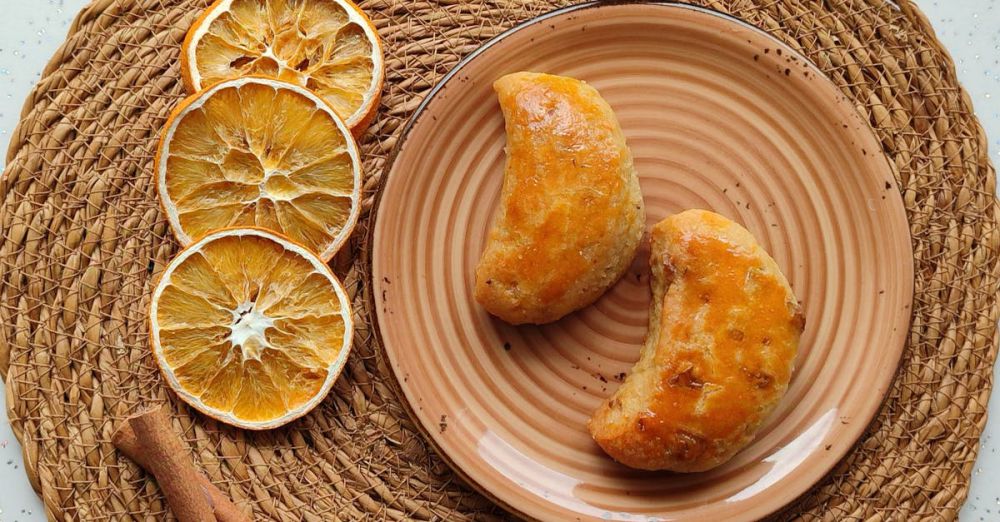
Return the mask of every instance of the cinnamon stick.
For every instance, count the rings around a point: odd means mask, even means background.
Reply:
[[[112,436],[112,443],[129,458],[155,477],[175,515],[182,522],[249,522],[249,518],[233,504],[229,498],[202,474],[196,471],[189,455],[172,428],[168,417],[162,407],[147,411],[127,419],[121,424]]]

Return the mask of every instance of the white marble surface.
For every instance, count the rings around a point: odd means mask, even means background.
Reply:
[[[960,80],[973,98],[976,110],[990,138],[990,152],[995,165],[1000,165],[1000,0],[918,0],[957,63]],[[22,103],[51,55],[62,41],[73,15],[86,4],[86,0],[0,0],[3,14],[0,18],[0,143],[5,144],[18,119]],[[40,500],[30,487],[24,472],[20,449],[7,421],[4,395],[0,394],[0,522],[24,522],[46,520]],[[968,501],[961,512],[961,519],[967,521],[1000,521],[1000,399],[990,403],[990,421],[984,435]]]

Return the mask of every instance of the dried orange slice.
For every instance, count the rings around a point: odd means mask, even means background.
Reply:
[[[353,328],[349,300],[343,286],[322,260],[288,239],[263,229],[226,229],[209,234],[180,253],[167,267],[153,292],[150,313],[150,336],[154,353],[169,386],[186,402],[205,414],[232,425],[249,429],[265,429],[280,426],[307,413],[322,400],[339,374],[350,350]]]
[[[283,233],[328,261],[352,232],[360,212],[361,164],[357,147],[347,128],[327,104],[302,87],[266,78],[245,78],[221,83],[186,99],[172,114],[164,130],[156,157],[158,188],[164,210],[178,240],[185,245],[214,230],[237,226],[257,226]]]
[[[332,106],[357,136],[364,131],[376,112],[384,78],[384,62],[380,40],[369,18],[349,0],[217,0],[193,25],[184,41],[181,53],[181,71],[187,89],[193,93],[220,81],[251,75],[262,75],[287,81],[310,89]]]

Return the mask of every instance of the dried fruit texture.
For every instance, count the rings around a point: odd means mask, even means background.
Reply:
[[[361,177],[359,154],[349,131],[326,104],[302,88],[269,79],[249,78],[222,83],[188,99],[170,116],[157,155],[158,185],[165,212],[179,241],[185,245],[212,231],[228,227],[257,226],[282,233],[328,260],[349,236],[358,218]]]
[[[192,27],[184,43],[181,56],[182,73],[188,90],[193,93],[221,81],[253,75],[261,75],[293,83],[309,89],[324,99],[357,134],[364,131],[376,111],[384,76],[382,49],[376,32],[367,16],[349,0],[219,0]]]
[[[182,252],[167,268],[154,292],[150,313],[152,346],[168,383],[189,404],[212,417],[243,428],[261,429],[279,426],[308,412],[325,396],[346,360],[353,328],[348,297],[337,279],[321,260],[286,239],[259,229],[228,229],[211,234]]]

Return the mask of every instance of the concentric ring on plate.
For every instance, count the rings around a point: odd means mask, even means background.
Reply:
[[[444,457],[479,489],[519,515],[537,519],[758,518],[779,509],[821,479],[850,449],[875,414],[894,375],[909,325],[913,268],[907,221],[893,175],[869,126],[829,80],[789,48],[749,25],[707,10],[676,4],[585,4],[551,13],[503,34],[460,64],[430,95],[400,139],[378,209],[373,245],[373,280],[379,330],[393,370],[418,422]],[[504,126],[491,85],[495,78],[520,69],[574,76],[592,83],[615,109],[635,157],[650,224],[684,208],[710,208],[744,224],[773,255],[802,301],[808,322],[789,392],[751,445],[726,465],[710,472],[687,475],[633,471],[613,462],[589,439],[584,423],[602,399],[612,392],[636,359],[645,332],[649,294],[646,251],[641,250],[629,273],[596,304],[551,325],[514,327],[488,316],[472,299],[473,273],[499,194],[504,162]]]

